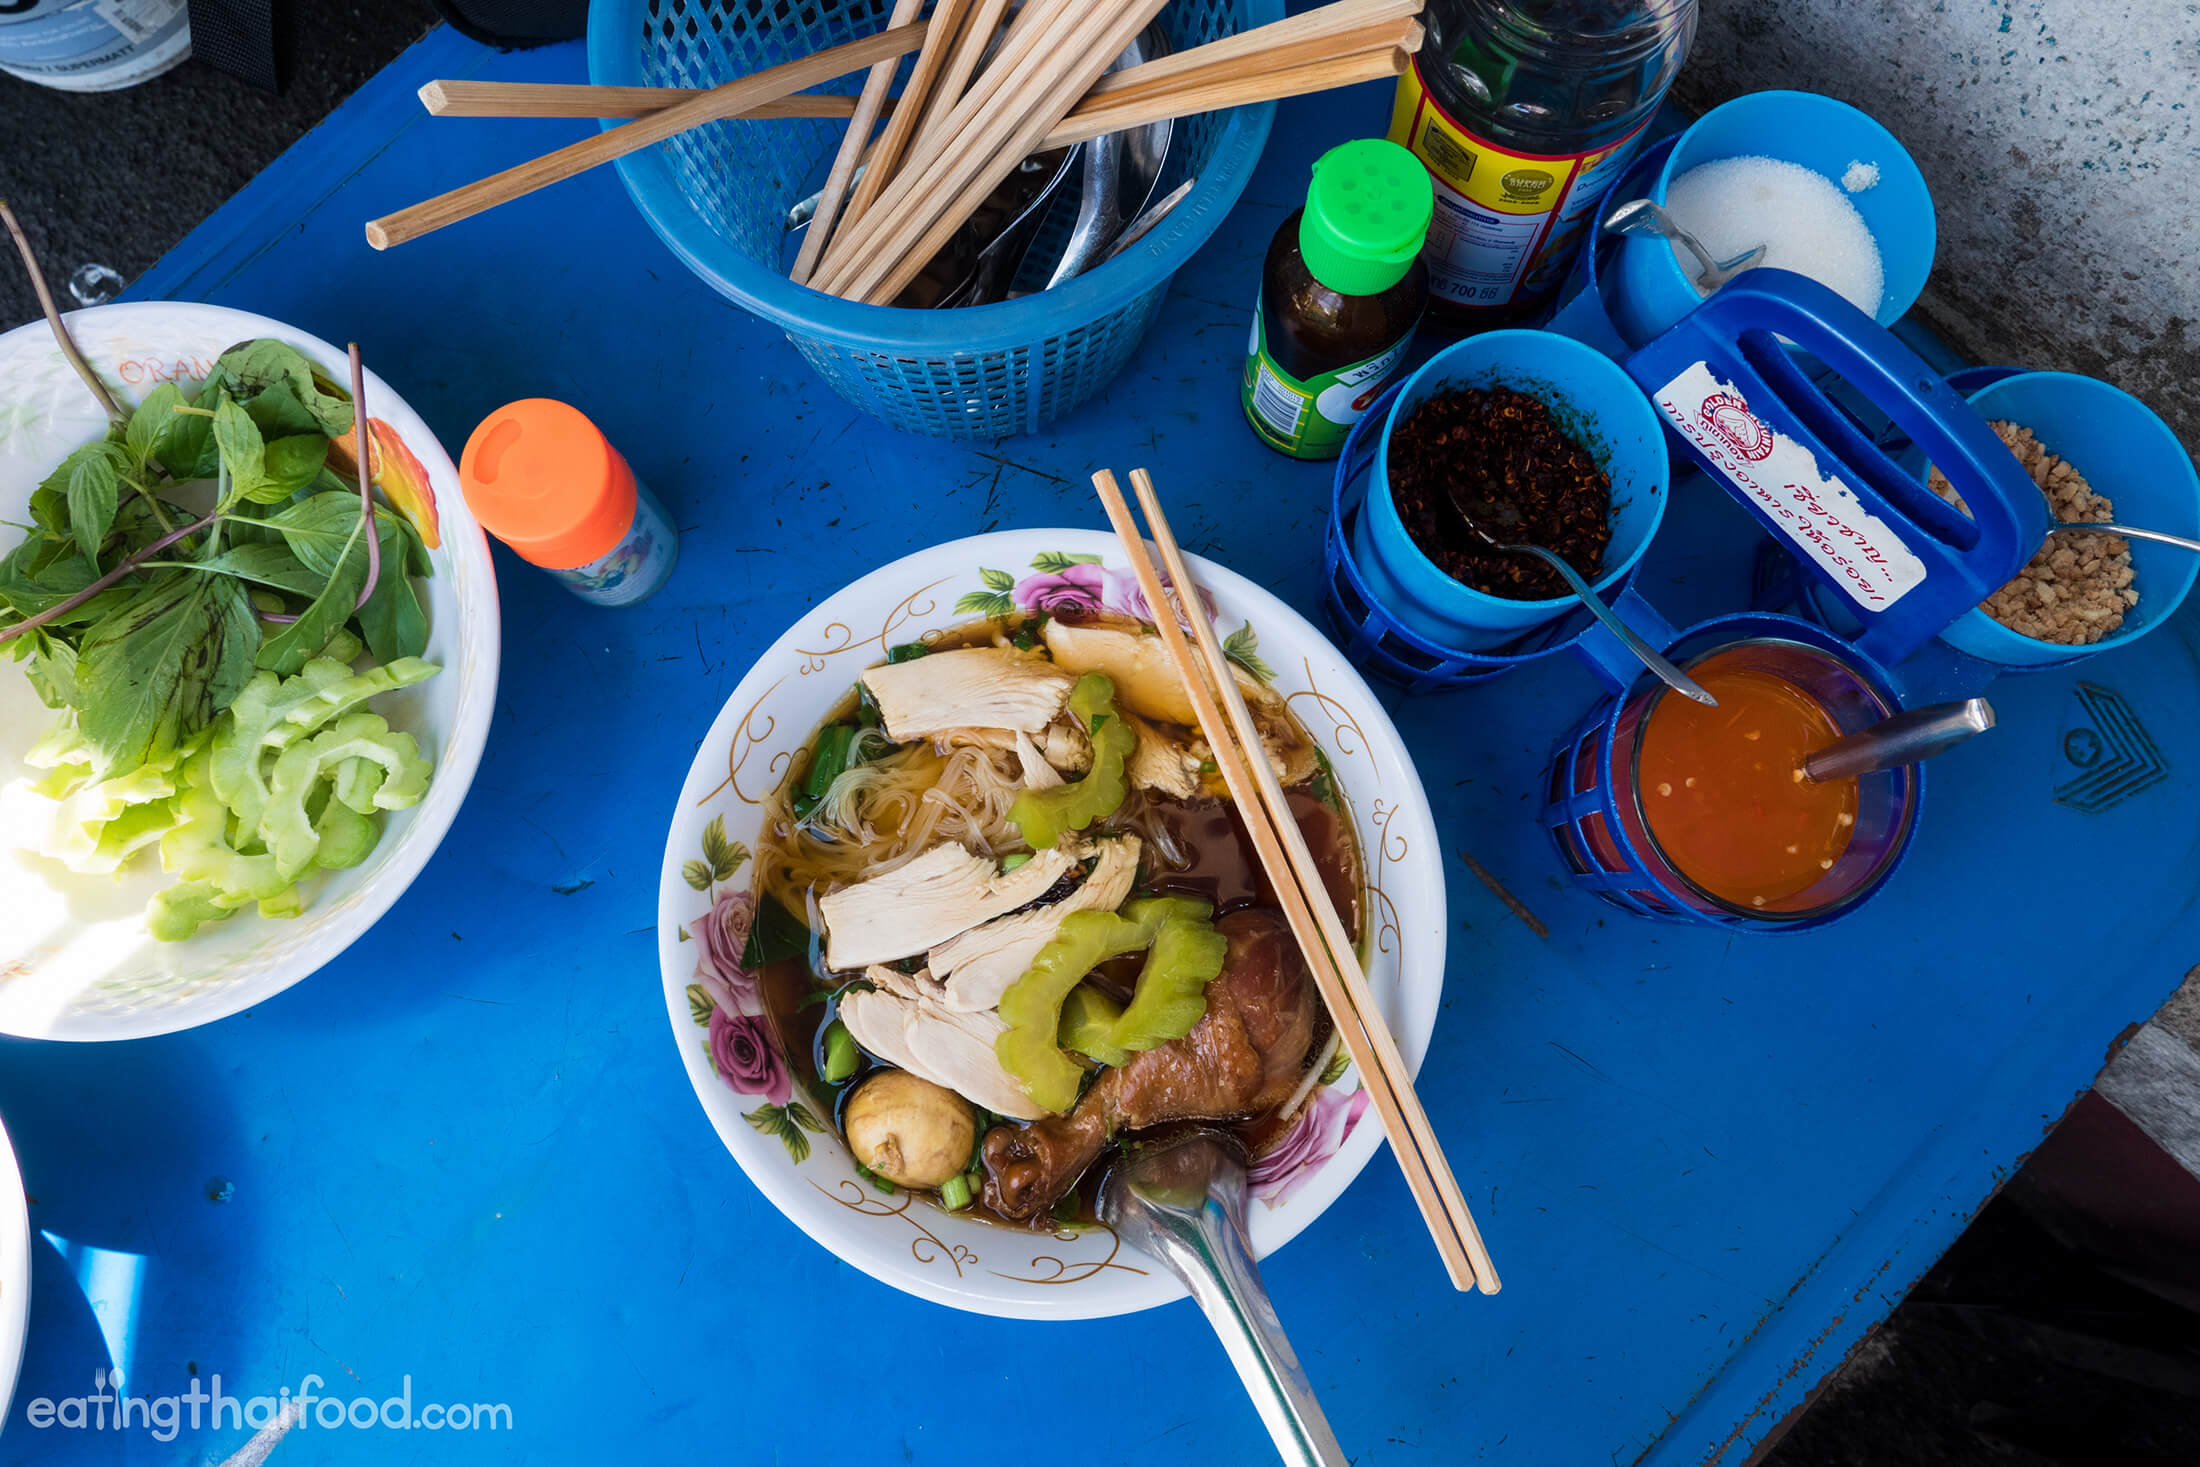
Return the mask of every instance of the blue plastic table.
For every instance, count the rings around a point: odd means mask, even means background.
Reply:
[[[424,876],[362,943],[274,1002],[196,1033],[107,1047],[0,1042],[0,1110],[22,1153],[39,1245],[30,1351],[0,1462],[216,1464],[247,1445],[250,1427],[33,1429],[26,1403],[84,1395],[119,1361],[132,1395],[273,1395],[317,1374],[323,1394],[510,1407],[468,1430],[302,1429],[274,1448],[275,1463],[966,1462],[1004,1446],[1087,1463],[1257,1461],[1267,1443],[1204,1323],[1189,1304],[1076,1327],[995,1322],[916,1302],[841,1266],[764,1203],[716,1141],[673,1058],[651,938],[663,827],[696,742],[752,657],[800,610],[863,570],[921,545],[1000,526],[1102,525],[1084,479],[1097,466],[1154,468],[1188,541],[1316,614],[1328,473],[1268,454],[1241,423],[1235,386],[1258,255],[1324,145],[1383,128],[1384,89],[1284,105],[1263,168],[1115,388],[1045,434],[977,448],[891,436],[818,386],[782,338],[699,288],[641,223],[608,168],[385,255],[364,246],[361,221],[577,137],[581,124],[429,120],[412,94],[430,76],[580,80],[579,47],[500,56],[444,30],[428,36],[191,236],[135,292],[237,305],[363,349],[453,447],[499,402],[544,393],[585,407],[673,507],[686,539],[669,589],[635,611],[594,611],[500,551],[506,646],[498,717],[470,800]],[[1551,929],[1541,940],[1448,855],[1453,939],[1446,999],[1421,1089],[1507,1280],[1499,1297],[1454,1296],[1387,1157],[1265,1271],[1340,1436],[1358,1462],[1739,1463],[1914,1280],[2200,952],[2192,889],[2200,784],[2149,776],[2190,757],[2200,704],[2191,619],[2123,655],[1994,687],[2003,727],[1934,764],[1919,845],[1895,888],[1858,919],[1803,938],[1735,938],[1639,924],[1568,888],[1530,811],[1547,744],[1594,690],[1566,663],[1396,709],[1450,842],[1492,868]],[[1699,493],[1678,506],[1640,584],[1678,622],[1743,602],[1751,531],[1735,506]],[[2100,728],[2104,696],[2152,736]]]

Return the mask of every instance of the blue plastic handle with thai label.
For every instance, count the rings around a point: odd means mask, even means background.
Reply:
[[[1883,664],[1896,664],[2009,580],[2044,540],[2049,519],[2045,500],[2013,455],[1961,395],[1895,337],[1833,291],[1799,274],[1761,267],[1721,289],[1681,323],[1631,355],[1625,364],[1664,417],[1674,442],[1791,547],[1803,568],[1844,595],[1865,628],[1855,644]],[[1968,517],[1906,473],[1838,407],[1791,356],[1790,345],[1814,356],[1883,413],[1944,473],[1970,510]]]

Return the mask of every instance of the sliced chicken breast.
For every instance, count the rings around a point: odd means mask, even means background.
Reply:
[[[1134,881],[1142,846],[1137,836],[1094,842],[1099,851],[1094,868],[1078,888],[1058,902],[997,918],[930,950],[927,970],[945,985],[941,1002],[950,1009],[966,1012],[994,1010],[1008,988],[1027,971],[1040,950],[1055,936],[1064,917],[1083,909],[1113,911],[1125,901]]]
[[[1035,901],[1090,852],[1090,848],[1042,850],[1012,872],[1001,872],[997,862],[950,842],[932,848],[897,868],[822,897],[818,903],[826,928],[826,965],[834,971],[852,971],[920,953],[978,925]]]
[[[998,1061],[993,1043],[1006,1026],[994,1013],[963,1013],[943,1008],[929,996],[938,988],[928,974],[908,975],[876,965],[864,974],[876,985],[871,991],[847,994],[840,1003],[839,1016],[859,1045],[880,1059],[954,1091],[989,1111],[1023,1120],[1035,1119],[1046,1112],[1034,1104]]]
[[[888,735],[900,743],[930,738],[958,729],[977,728],[1037,733],[1062,713],[1076,678],[1043,657],[1012,648],[976,647],[950,650],[866,670],[861,679],[876,701]]]

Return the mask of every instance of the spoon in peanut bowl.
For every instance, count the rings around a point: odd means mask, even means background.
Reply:
[[[1195,1129],[1128,1148],[1100,1185],[1099,1215],[1128,1243],[1167,1265],[1184,1283],[1212,1325],[1271,1436],[1283,1463],[1319,1467],[1348,1462],[1325,1418],[1267,1294],[1249,1246],[1245,1222],[1246,1173],[1236,1139],[1216,1131]]]
[[[1519,524],[1518,509],[1489,494],[1477,492],[1456,477],[1448,482],[1446,494],[1441,501],[1468,532],[1499,552],[1534,555],[1548,564],[1565,582],[1585,607],[1665,685],[1703,705],[1717,707],[1715,698],[1639,636],[1596,595],[1584,577],[1563,557],[1539,545],[1507,538],[1502,532],[1514,530]]]

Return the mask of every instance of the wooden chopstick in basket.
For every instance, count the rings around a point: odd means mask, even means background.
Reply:
[[[761,102],[773,101],[853,71],[903,55],[921,46],[928,24],[923,22],[888,30],[752,74],[615,128],[368,223],[365,230],[368,241],[377,250],[403,243],[702,124],[737,116]]]
[[[1311,93],[1397,74],[1422,42],[1417,0],[1336,0],[1313,11],[1096,79],[1067,112],[1034,137],[1029,126],[1042,99],[1051,112],[1063,88],[1065,27],[1092,21],[1081,0],[1051,5],[1029,0],[966,94],[957,95],[1004,0],[968,0],[978,6],[952,47],[922,47],[945,60],[933,97],[920,96],[906,121],[900,106],[872,154],[890,145],[906,150],[897,162],[856,183],[844,227],[831,239],[813,223],[806,243],[818,287],[871,301],[890,299],[930,255],[906,256],[951,233],[987,196],[969,180],[1000,172],[997,156],[1027,142],[1029,152],[1043,152],[1159,120]],[[368,223],[367,239],[378,250],[402,243],[703,123],[738,118],[851,118],[852,137],[879,115],[851,97],[800,94],[803,88],[919,50],[934,20],[901,26],[707,90],[437,80],[419,89],[424,106],[439,116],[631,117],[637,120]]]
[[[1141,534],[1112,473],[1102,470],[1092,478],[1191,700],[1230,791],[1340,1035],[1365,1087],[1455,1288],[1495,1293],[1501,1285],[1486,1248],[1411,1083],[1411,1077],[1359,968],[1358,959],[1264,752],[1258,734],[1145,470],[1134,470],[1131,478],[1198,644],[1196,653],[1179,624]]]
[[[1103,76],[1074,107],[1065,123],[1045,140],[1048,149],[1077,121],[1149,94],[1176,94],[1178,87],[1282,71],[1286,68],[1386,49],[1418,50],[1417,0],[1383,0],[1374,7],[1340,0],[1301,15]],[[708,89],[443,79],[426,82],[418,91],[425,110],[438,117],[639,119],[712,92]],[[733,115],[745,119],[848,119],[856,109],[855,97],[804,93],[764,101]],[[927,110],[935,118],[956,106],[969,77],[951,69],[942,77]],[[949,68],[972,61],[960,44],[989,22],[983,10],[962,34]],[[1371,12],[1340,27],[1331,13]],[[981,0],[990,11],[1006,0]]]

